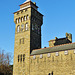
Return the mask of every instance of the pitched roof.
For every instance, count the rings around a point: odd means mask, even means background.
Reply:
[[[31,53],[31,55],[36,55],[48,53],[54,52],[67,50],[74,49],[75,49],[75,43],[68,43],[70,44],[65,44],[52,47],[51,47],[40,49],[33,50]]]

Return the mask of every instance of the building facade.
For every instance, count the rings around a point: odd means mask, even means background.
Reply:
[[[35,1],[34,3],[30,0],[25,1],[22,5],[21,3],[20,8],[17,12],[14,12],[14,21],[16,25],[15,28],[15,41],[14,56],[14,65],[13,74],[16,75],[29,75],[30,67],[30,53],[31,53],[33,49],[37,49],[41,48],[41,26],[43,22],[43,16],[38,10],[38,5],[37,7]]]
[[[43,15],[38,11],[38,7],[35,2],[30,1],[32,0],[28,0],[26,1],[22,4],[20,5],[20,9],[16,12],[14,12],[15,31],[15,39],[14,56],[14,62],[13,71],[13,75],[64,75],[62,74],[67,75],[75,75],[75,43],[72,43],[72,35],[67,33],[66,32],[66,36],[67,37],[58,39],[57,36],[54,40],[50,40],[49,42],[49,46],[51,47],[41,49],[41,26],[43,23]]]

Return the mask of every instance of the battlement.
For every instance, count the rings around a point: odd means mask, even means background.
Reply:
[[[64,60],[63,61],[69,60],[73,60],[71,59],[75,60],[75,43],[68,43],[70,44],[65,44],[57,46],[51,47],[40,49],[33,50],[30,57],[32,62],[32,60],[36,62],[34,63],[38,62],[36,61],[37,59],[40,63],[40,60],[44,61],[44,59],[48,59],[49,62],[49,58],[51,62],[54,61],[52,62],[60,60],[58,61],[60,61]]]
[[[30,56],[30,75],[35,75],[33,74],[38,73],[38,75],[40,75],[42,72],[42,75],[44,74],[45,75],[50,75],[48,74],[53,72],[53,75],[61,75],[61,71],[64,75],[70,75],[71,72],[73,75],[75,74],[74,72],[75,71],[71,69],[74,69],[75,57],[75,49],[70,49],[72,50],[67,50],[63,51],[55,52],[43,54],[38,55],[34,55]]]
[[[55,39],[49,41],[49,45],[50,47],[63,44],[72,43],[72,34],[68,33],[66,33],[66,37],[64,38],[59,38],[55,37]]]
[[[70,59],[70,57],[72,57],[73,56],[73,59],[75,59],[75,49],[72,49],[72,50],[56,51],[56,52],[46,53],[46,54],[32,55],[30,56],[31,60],[35,61],[34,60],[37,60],[38,57],[40,61],[42,59],[46,58],[46,59],[49,59],[50,58],[51,61],[56,61],[56,60],[65,60],[65,58],[67,58],[67,60]],[[58,58],[60,58],[60,59],[58,59]],[[69,58],[68,57],[69,56]],[[59,57],[57,58],[57,57]],[[64,57],[66,57],[64,58]],[[57,59],[56,59],[57,58]]]

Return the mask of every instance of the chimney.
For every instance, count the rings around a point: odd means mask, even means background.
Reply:
[[[68,40],[70,40],[71,43],[72,41],[72,34],[70,33],[66,33],[66,38],[67,36]]]

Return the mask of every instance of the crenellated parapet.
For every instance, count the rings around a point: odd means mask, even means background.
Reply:
[[[68,43],[72,43],[72,34],[70,33],[66,33],[66,37],[62,38],[60,38],[54,37],[56,38],[49,41],[49,46],[52,47],[58,45],[67,44]]]
[[[73,60],[75,60],[75,49],[71,49],[73,50],[67,50],[61,51],[57,52],[59,51],[50,53],[36,55],[32,55],[30,56],[31,62],[30,63],[34,64],[32,62],[38,63],[38,61],[39,63],[41,59],[43,63],[45,60],[47,62],[48,61],[52,62],[57,61],[61,62],[60,61]],[[47,61],[47,59],[48,59],[48,60]]]
[[[30,75],[34,75],[34,74],[38,73],[38,75],[43,74],[41,75],[45,74],[43,75],[48,75],[50,72],[50,74],[53,73],[53,75],[57,74],[55,75],[61,75],[61,71],[63,74],[69,75],[68,74],[72,73],[73,70],[73,73],[75,69],[74,70],[75,58],[75,49],[67,49],[69,50],[65,50],[53,52],[43,54],[35,55],[31,55],[30,58]],[[74,75],[74,73],[73,74]]]

